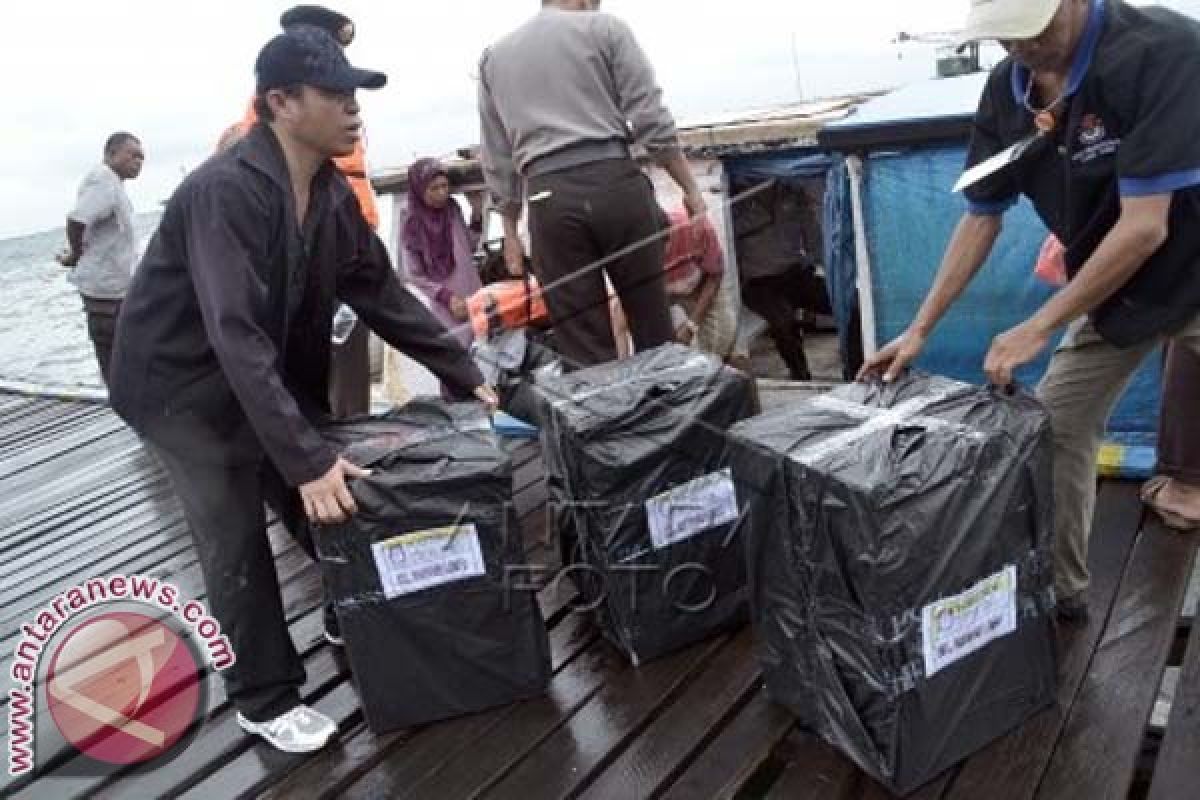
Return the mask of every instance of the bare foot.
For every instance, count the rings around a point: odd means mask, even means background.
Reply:
[[[1174,478],[1162,476],[1147,482],[1143,496],[1144,502],[1161,516],[1165,523],[1171,527],[1181,530],[1191,530],[1200,528],[1200,486],[1189,484]]]

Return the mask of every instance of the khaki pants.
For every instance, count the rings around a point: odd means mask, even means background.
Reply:
[[[1160,337],[1123,349],[1113,346],[1100,337],[1086,316],[1072,323],[1052,359],[1047,372],[1038,388],[1038,395],[1049,411],[1054,433],[1054,487],[1056,542],[1056,588],[1060,596],[1070,596],[1085,591],[1088,585],[1087,548],[1095,503],[1096,461],[1108,417],[1132,376],[1148,353],[1163,341]],[[1175,343],[1200,354],[1200,319],[1200,314],[1172,338]]]

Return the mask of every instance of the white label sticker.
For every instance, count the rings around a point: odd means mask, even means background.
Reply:
[[[960,594],[942,599],[925,607],[922,612],[923,650],[926,677],[931,676],[947,666],[980,649],[992,641],[1016,631],[1017,567],[1009,564],[1004,570],[984,579]]]
[[[652,542],[655,549],[660,549],[709,529],[730,523],[738,518],[737,500],[731,469],[727,468],[676,487],[647,501],[646,508]]]
[[[477,531],[473,523],[416,532],[373,543],[372,550],[385,595],[389,599],[437,586],[486,574],[486,570]]]

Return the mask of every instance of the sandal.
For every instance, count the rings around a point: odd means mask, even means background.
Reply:
[[[1170,477],[1160,475],[1152,478],[1143,485],[1140,495],[1143,504],[1155,512],[1168,527],[1180,532],[1191,531],[1200,528],[1200,519],[1193,518],[1161,505],[1158,498],[1171,479]]]

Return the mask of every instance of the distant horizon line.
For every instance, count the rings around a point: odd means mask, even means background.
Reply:
[[[60,232],[65,232],[65,224],[56,226],[19,233],[7,234],[9,233],[0,233],[0,242],[8,242],[21,239],[30,238]],[[152,210],[134,210],[134,217],[145,217],[151,215],[161,215],[163,211],[162,205]]]

